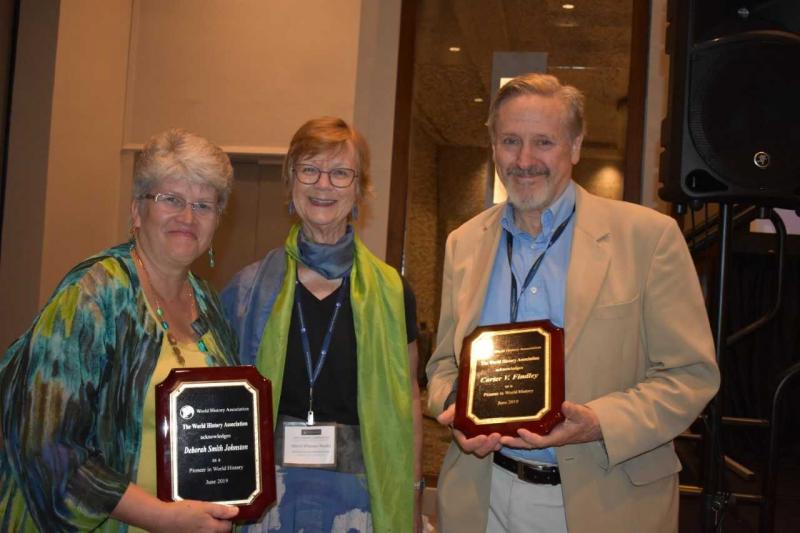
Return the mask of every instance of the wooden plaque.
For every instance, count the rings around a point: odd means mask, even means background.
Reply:
[[[522,428],[543,435],[565,419],[560,409],[564,399],[564,351],[563,330],[544,320],[478,327],[464,339],[460,359],[454,427],[470,437],[495,433],[517,437],[517,429]]]
[[[276,499],[271,383],[252,366],[173,369],[165,380],[156,386],[157,460],[158,497],[165,501],[200,500],[239,506],[240,510],[234,522],[256,522]]]

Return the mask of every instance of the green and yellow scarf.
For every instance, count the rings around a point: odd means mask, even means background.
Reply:
[[[353,267],[351,272],[350,295],[357,345],[358,408],[362,448],[370,497],[373,528],[378,532],[405,532],[413,530],[413,481],[414,461],[411,389],[402,282],[396,270],[375,257],[356,235]],[[258,370],[272,381],[273,405],[273,421],[277,419],[294,297],[297,261],[299,256],[297,241],[300,225],[294,225],[285,243],[286,267],[284,279],[263,334],[256,360]]]

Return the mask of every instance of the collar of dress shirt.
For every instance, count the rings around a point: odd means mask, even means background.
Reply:
[[[542,231],[535,238],[535,242],[548,242],[555,228],[570,215],[576,200],[576,194],[574,182],[570,181],[563,193],[547,208],[543,212],[541,216]],[[515,238],[524,235],[530,236],[516,225],[514,221],[514,206],[507,201],[501,221],[501,226]]]

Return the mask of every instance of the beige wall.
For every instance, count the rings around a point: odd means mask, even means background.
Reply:
[[[57,3],[44,0],[22,1],[18,51],[9,142],[9,159],[2,259],[0,266],[0,297],[4,303],[0,325],[0,345],[4,346],[23,330],[70,265],[116,240],[121,147],[130,4],[129,0],[89,0]],[[100,19],[104,24],[87,24]]]
[[[303,120],[319,114],[327,114],[352,119],[355,97],[360,2],[356,0],[302,0],[239,1],[219,0],[136,0],[134,4],[133,32],[128,90],[128,119],[126,123],[126,142],[142,143],[154,132],[176,125],[213,137],[214,141],[225,146],[245,146],[256,152],[282,150]]]
[[[283,153],[293,132],[306,119],[325,114],[342,116],[364,132],[372,147],[376,197],[365,226],[360,229],[364,241],[380,256],[385,254],[400,0],[269,0],[61,0],[23,0],[10,144],[6,208],[0,268],[0,298],[5,304],[0,312],[0,346],[4,346],[23,331],[61,277],[76,261],[126,237],[133,153],[153,132],[180,125],[210,138],[231,152],[273,161]],[[275,197],[276,208],[283,209],[283,197]]]
[[[0,349],[3,349],[36,311],[42,265],[42,240],[44,229],[44,202],[47,178],[50,120],[58,21],[58,7],[48,0],[29,0],[21,5],[14,84],[15,93],[8,139],[7,179],[5,195],[2,248],[0,256],[0,309]]]
[[[120,159],[124,115],[126,68],[130,23],[130,0],[83,0],[61,2],[52,103],[43,243],[42,250],[43,263],[39,289],[39,304],[43,303],[68,268],[85,257],[114,243],[122,230],[118,226]],[[91,24],[92,20],[103,22]]]
[[[381,258],[385,257],[388,226],[389,197],[394,126],[394,120],[401,0],[366,0],[362,2],[358,58],[358,69],[353,122],[368,139],[372,153],[372,173],[374,190],[358,228],[361,237],[369,248]]]
[[[400,9],[400,0],[302,0],[239,1],[205,0],[197,10],[198,0],[137,0],[134,5],[125,146],[138,147],[152,133],[177,124],[208,136],[232,153],[273,156],[283,154],[293,133],[306,119],[323,115],[339,116],[358,127],[370,142],[375,192],[358,228],[363,240],[379,257],[385,255]]]

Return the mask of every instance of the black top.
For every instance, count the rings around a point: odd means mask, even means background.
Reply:
[[[335,422],[352,425],[359,424],[357,405],[357,365],[356,342],[352,309],[349,294],[344,299],[333,333],[327,359],[318,377],[314,391],[314,413],[316,422]],[[308,411],[309,393],[309,383],[300,335],[296,306],[293,306],[279,409],[279,414],[305,419]],[[335,306],[340,287],[320,301],[299,282],[298,288],[307,328],[313,367],[318,361],[321,345]],[[408,344],[417,339],[416,312],[416,301],[410,286],[403,277],[405,315]],[[411,374],[412,380],[416,375],[413,369]]]

